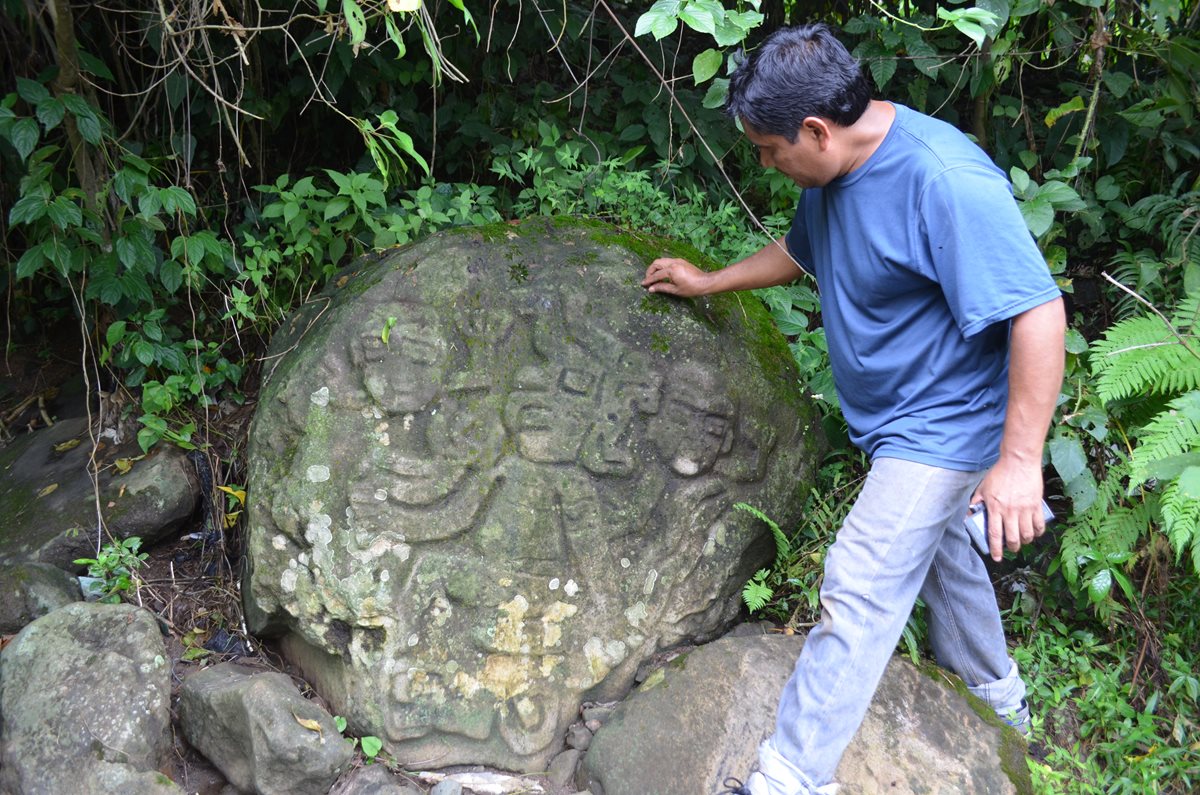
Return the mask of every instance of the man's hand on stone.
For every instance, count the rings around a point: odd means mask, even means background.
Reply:
[[[1025,462],[1003,456],[987,474],[971,499],[972,504],[982,502],[986,505],[988,539],[992,559],[998,561],[1002,560],[1004,548],[1015,552],[1045,532],[1045,522],[1041,506],[1043,488],[1040,461]]]
[[[654,294],[659,292],[682,297],[690,297],[707,294],[711,276],[687,261],[677,258],[660,258],[653,261],[648,268],[641,285]]]

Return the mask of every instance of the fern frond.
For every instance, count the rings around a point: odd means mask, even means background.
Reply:
[[[1105,331],[1104,339],[1093,342],[1090,359],[1094,373],[1097,377],[1097,394],[1105,401],[1120,400],[1141,392],[1172,394],[1200,387],[1200,359],[1184,346],[1160,318],[1142,316],[1122,321]]]
[[[1192,391],[1171,401],[1168,405],[1168,410],[1160,413],[1138,433],[1139,443],[1133,454],[1132,485],[1138,485],[1146,480],[1148,468],[1156,462],[1200,448],[1200,414],[1197,410],[1200,393]]]
[[[1175,551],[1177,563],[1189,547],[1196,548],[1200,543],[1200,500],[1185,493],[1180,489],[1177,482],[1172,482],[1164,490],[1160,504],[1160,510],[1163,521],[1163,530]],[[1200,574],[1200,566],[1196,570]]]
[[[748,513],[767,524],[773,535],[776,545],[776,560],[777,564],[785,561],[789,554],[791,549],[790,543],[787,537],[776,523],[760,510],[753,506],[743,502],[735,503],[733,507]]]
[[[770,600],[774,594],[773,590],[765,584],[765,580],[769,573],[767,569],[760,569],[745,585],[742,592],[742,598],[751,613],[761,610]]]

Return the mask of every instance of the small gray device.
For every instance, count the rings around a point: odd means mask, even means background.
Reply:
[[[975,546],[983,556],[990,557],[990,551],[987,530],[987,512],[984,504],[980,502],[969,506],[969,513],[964,523],[968,534]],[[1055,520],[1055,515],[1046,502],[1042,501],[1041,505],[1044,520],[1047,524]]]

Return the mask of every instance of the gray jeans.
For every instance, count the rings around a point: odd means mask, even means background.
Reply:
[[[821,592],[822,620],[810,633],[778,706],[776,732],[760,746],[759,776],[753,777],[755,795],[805,795],[836,790],[830,783],[842,755],[861,722],[918,594],[926,604],[930,641],[939,664],[961,676],[970,690],[1002,715],[1018,709],[1026,691],[1007,649],[993,589],[985,566],[962,527],[969,499],[985,473],[948,470],[898,459],[875,459],[862,491],[828,553]]]

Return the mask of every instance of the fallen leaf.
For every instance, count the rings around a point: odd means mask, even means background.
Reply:
[[[56,445],[53,448],[55,452],[66,452],[76,447],[81,443],[81,439],[77,438],[68,440]]]
[[[300,717],[293,712],[293,716],[297,722],[303,727],[319,734],[323,734],[321,725],[317,720],[311,719],[305,719]]]
[[[232,496],[240,503],[245,503],[246,493],[245,489],[240,489],[223,485],[217,487],[219,491],[221,491]]]
[[[126,489],[126,485],[122,484],[119,490],[118,497],[119,498],[124,496]]]
[[[340,288],[344,286],[349,280],[349,275],[343,276],[338,279],[336,283],[336,287]]]
[[[132,461],[128,458],[121,458],[114,461],[114,467],[120,475],[126,474],[132,469]]]
[[[111,508],[115,507],[117,502],[113,501],[109,501],[106,506],[106,507]]]
[[[55,491],[58,487],[58,483],[52,483],[44,488],[38,492],[37,497],[39,499],[46,496]]]
[[[199,646],[194,646],[187,648],[181,656],[181,659],[185,661],[193,661],[204,657],[212,653],[211,651]]]

